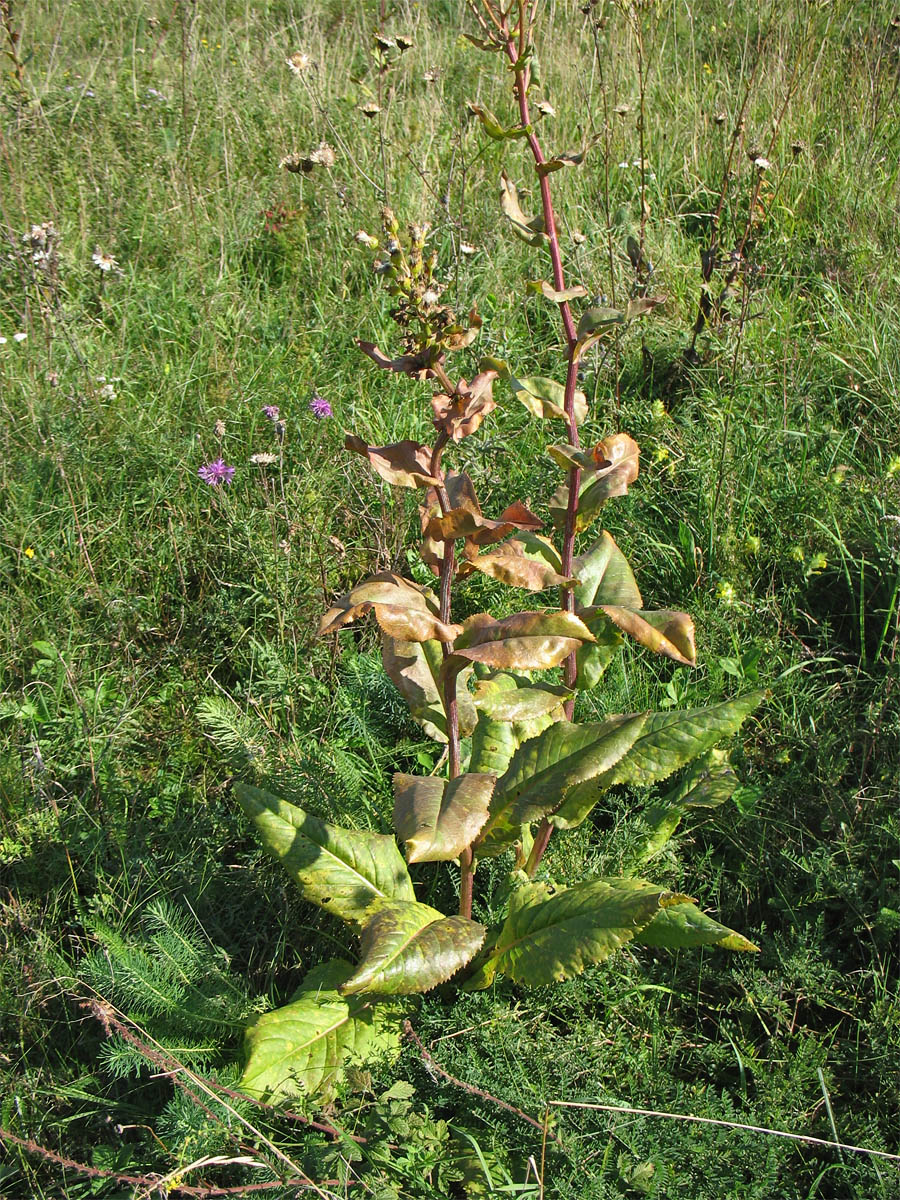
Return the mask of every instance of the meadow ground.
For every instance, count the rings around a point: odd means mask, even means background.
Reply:
[[[422,578],[411,495],[380,485],[341,448],[345,429],[377,443],[427,435],[427,387],[375,369],[352,339],[391,344],[389,307],[354,232],[377,233],[384,193],[402,219],[428,220],[459,311],[476,301],[485,321],[479,347],[531,375],[558,370],[556,313],[523,285],[547,269],[499,220],[498,174],[529,182],[521,144],[489,141],[465,105],[475,100],[510,120],[507,73],[459,34],[473,25],[461,3],[182,3],[1,2],[0,185],[0,591],[0,946],[0,1194],[10,1197],[140,1196],[153,1175],[199,1190],[269,1183],[262,1195],[297,1195],[277,1180],[302,1169],[330,1195],[889,1199],[898,1195],[900,853],[897,695],[900,575],[900,74],[900,21],[880,0],[583,5],[550,0],[540,25],[544,139],[564,151],[597,137],[583,166],[553,176],[570,278],[615,303],[632,278],[625,240],[642,232],[662,309],[588,356],[586,443],[623,428],[642,445],[641,478],[604,518],[631,560],[646,598],[693,613],[701,664],[690,671],[628,647],[588,712],[707,704],[757,682],[772,692],[733,746],[742,785],[726,811],[681,833],[655,875],[754,938],[760,954],[626,952],[556,988],[426,996],[412,1018],[418,1037],[453,1083],[407,1041],[397,1061],[352,1074],[324,1117],[348,1134],[339,1140],[204,1085],[235,1084],[245,1019],[286,999],[307,969],[331,952],[334,933],[261,852],[228,789],[240,772],[272,779],[323,816],[389,829],[391,771],[433,765],[434,750],[381,673],[373,630],[320,644],[313,634],[326,600],[368,571],[393,565]],[[557,480],[539,423],[511,398],[459,452],[487,508],[527,497],[540,511]],[[614,873],[629,853],[623,822],[639,797],[625,790],[546,858],[550,872]],[[719,242],[745,251],[726,320],[709,322],[694,343],[703,251],[727,173]],[[560,1101],[642,1108],[759,1126],[882,1151],[884,1158],[723,1127],[558,1105]],[[512,604],[494,583],[472,580],[460,594],[466,612]],[[371,53],[377,29],[415,43],[382,75]],[[220,456],[236,468],[231,485],[211,488],[197,470]],[[335,154],[297,174],[278,165],[326,142]],[[488,913],[502,867],[479,874],[478,913]],[[45,1158],[29,1142],[95,1169],[94,1177]],[[297,51],[311,60],[299,75],[284,60]],[[334,415],[310,410],[315,391]]]

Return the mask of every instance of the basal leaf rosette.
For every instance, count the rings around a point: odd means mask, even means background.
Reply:
[[[393,837],[364,830],[350,830],[325,822],[270,792],[247,784],[239,783],[234,786],[234,794],[254,825],[264,848],[279,861],[299,887],[305,899],[345,921],[360,924],[367,919],[373,903],[390,900],[414,901],[415,893],[405,863]]]
[[[437,910],[415,901],[379,901],[374,905],[363,929],[360,962],[355,972],[339,987],[342,996],[363,992],[371,994],[402,995],[425,992],[448,980],[470,962],[482,945],[486,932],[483,925],[461,916],[446,917]]]
[[[288,1004],[254,1018],[245,1030],[245,1067],[239,1087],[249,1095],[274,1105],[295,1096],[312,1096],[330,1100],[348,1065],[371,1062],[377,1058],[395,1058],[399,1052],[400,1024],[407,1006],[399,1000],[374,1002],[372,997],[364,994],[345,996],[338,990],[353,976],[354,966],[340,958],[312,968]]]

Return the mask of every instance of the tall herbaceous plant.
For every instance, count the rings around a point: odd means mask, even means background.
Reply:
[[[422,536],[419,553],[436,578],[433,590],[387,570],[362,580],[325,612],[318,633],[327,637],[371,614],[381,630],[383,666],[424,731],[447,749],[438,774],[394,774],[393,835],[340,827],[259,788],[240,783],[234,790],[268,851],[278,858],[308,901],[346,922],[347,955],[316,966],[288,1005],[258,1017],[247,1030],[244,1090],[267,1099],[331,1091],[345,1066],[396,1047],[408,997],[452,980],[460,989],[484,989],[503,977],[520,986],[548,985],[603,962],[627,942],[654,947],[754,950],[750,941],[703,913],[693,901],[640,875],[550,881],[539,868],[550,839],[578,827],[616,785],[651,786],[685,768],[676,785],[643,816],[650,828],[632,862],[645,871],[690,810],[714,808],[729,797],[737,781],[718,742],[734,733],[764,695],[758,690],[708,708],[615,714],[588,724],[574,721],[577,693],[601,687],[605,670],[628,637],[682,665],[696,663],[693,621],[686,612],[645,609],[635,576],[612,536],[596,524],[605,503],[626,493],[639,474],[639,447],[624,431],[584,449],[578,434],[589,408],[578,382],[580,362],[588,348],[652,311],[658,303],[634,241],[623,248],[635,267],[631,298],[622,309],[579,304],[586,289],[567,286],[552,197],[555,172],[579,169],[586,152],[550,153],[541,143],[533,122],[541,106],[534,34],[536,3],[472,0],[477,45],[510,73],[516,110],[511,124],[472,104],[485,135],[525,151],[500,179],[500,206],[512,233],[530,247],[528,285],[558,311],[564,336],[558,378],[519,377],[513,363],[483,357],[465,378],[458,363],[471,361],[482,321],[474,308],[464,321],[444,303],[440,267],[425,225],[404,225],[389,208],[383,212],[383,237],[357,235],[376,254],[376,269],[391,297],[401,343],[395,355],[361,340],[358,346],[378,368],[408,376],[410,393],[430,410],[435,432],[429,445],[409,440],[376,447],[354,433],[345,441],[384,481],[418,491]],[[496,515],[484,512],[469,476],[454,466],[455,449],[491,418],[500,393],[516,396],[537,419],[564,425],[565,440],[546,448],[562,479],[549,500],[550,530],[520,501]],[[486,611],[455,621],[454,585],[477,572],[519,592],[559,592],[555,607],[529,607],[499,620]],[[502,917],[488,928],[472,918],[478,864],[504,855],[511,868]],[[459,893],[455,911],[443,912],[418,899],[407,865],[427,863],[453,875]],[[536,176],[542,206],[534,216],[523,211],[513,175],[527,164]]]

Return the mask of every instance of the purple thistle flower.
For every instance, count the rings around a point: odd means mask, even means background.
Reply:
[[[197,475],[206,483],[213,487],[217,487],[221,483],[230,484],[235,473],[235,468],[225,463],[222,457],[200,467]]]
[[[279,421],[279,408],[275,405],[267,405],[262,408],[263,414],[269,419],[274,422]]]
[[[320,420],[333,417],[333,411],[329,401],[318,393],[314,391],[311,399],[309,405],[310,410],[315,417]]]

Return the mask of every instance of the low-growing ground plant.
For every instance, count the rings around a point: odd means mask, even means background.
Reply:
[[[329,1094],[348,1063],[359,1063],[396,1045],[408,997],[451,981],[467,991],[487,987],[502,977],[522,986],[546,985],[578,974],[630,942],[653,947],[754,950],[752,943],[702,911],[691,898],[652,881],[652,864],[689,810],[714,808],[730,797],[737,780],[718,742],[734,733],[764,695],[757,690],[706,708],[614,714],[586,723],[574,720],[577,695],[597,688],[625,636],[685,667],[696,663],[693,621],[686,612],[646,609],[629,563],[609,532],[595,528],[605,503],[624,494],[639,475],[639,447],[626,432],[612,432],[591,449],[582,448],[578,431],[589,411],[578,373],[586,350],[662,304],[637,268],[628,302],[620,309],[589,301],[577,317],[571,306],[587,296],[584,286],[567,286],[552,194],[554,173],[579,168],[591,146],[550,154],[536,132],[542,110],[532,4],[472,4],[479,31],[470,39],[509,70],[516,110],[508,125],[478,103],[469,105],[488,137],[525,147],[540,189],[540,212],[526,215],[512,175],[501,176],[499,205],[511,229],[550,273],[524,285],[558,310],[563,332],[559,379],[519,376],[513,364],[483,356],[469,379],[450,364],[473,350],[483,322],[474,307],[463,321],[445,302],[441,265],[426,223],[403,224],[387,206],[380,238],[360,230],[356,240],[376,251],[375,269],[391,297],[402,346],[395,356],[364,340],[357,345],[379,368],[408,377],[414,401],[430,405],[435,433],[431,445],[409,440],[375,447],[354,433],[345,442],[388,484],[418,491],[422,538],[418,556],[437,578],[435,590],[388,570],[366,578],[337,599],[321,620],[319,635],[331,636],[371,612],[381,630],[383,667],[406,701],[414,719],[446,752],[429,775],[394,774],[393,835],[331,824],[264,789],[242,782],[233,790],[265,845],[298,884],[305,899],[340,919],[361,939],[358,959],[334,958],[311,970],[288,1005],[255,1018],[248,1030],[244,1090],[270,1100],[298,1093]],[[453,452],[493,415],[501,389],[521,401],[537,420],[563,423],[566,440],[547,449],[563,479],[548,501],[552,532],[519,500],[495,516],[484,513],[469,474],[452,463]],[[578,828],[613,787],[654,785],[689,766],[674,788],[640,817],[626,875],[583,879],[545,879],[540,866],[551,835]],[[497,618],[485,611],[455,621],[455,585],[477,573],[515,590],[541,595],[558,589],[559,601]],[[456,912],[446,912],[420,900],[408,865],[458,863]],[[509,853],[512,867],[489,926],[472,918],[477,866]],[[634,264],[640,253],[631,241],[621,249]]]

